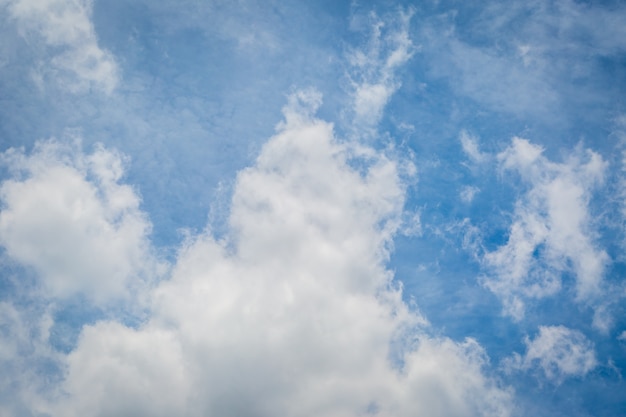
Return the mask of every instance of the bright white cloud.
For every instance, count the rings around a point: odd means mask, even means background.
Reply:
[[[114,58],[110,52],[100,47],[91,18],[92,2],[88,0],[2,0],[0,4],[4,3],[10,14],[17,22],[23,36],[36,43],[41,39],[52,55],[44,60],[37,68],[33,68],[33,75],[36,80],[50,77],[54,78],[66,88],[75,92],[89,90],[93,88],[109,93],[115,88],[118,78],[118,69]]]
[[[402,302],[401,290],[385,267],[392,238],[400,226],[405,192],[396,163],[383,155],[370,156],[365,171],[355,171],[348,162],[354,158],[352,147],[335,139],[331,125],[311,117],[321,98],[313,92],[298,92],[285,109],[286,122],[279,125],[278,133],[265,144],[254,166],[242,171],[237,178],[230,215],[231,231],[226,240],[216,241],[209,231],[190,238],[181,249],[170,279],[159,284],[152,293],[152,314],[150,320],[135,330],[110,320],[84,328],[76,349],[67,356],[68,373],[63,388],[67,395],[63,400],[51,405],[49,411],[57,415],[244,416],[248,415],[329,416],[354,416],[368,414],[407,416],[427,414],[433,416],[509,416],[512,396],[483,373],[487,358],[481,347],[471,339],[458,343],[446,338],[427,336],[425,319]]]
[[[491,274],[483,280],[485,286],[503,299],[506,313],[519,320],[524,315],[524,300],[549,296],[559,291],[562,284],[561,275],[569,271],[574,274],[576,282],[576,299],[580,302],[597,302],[602,290],[602,282],[608,256],[594,241],[594,229],[588,206],[593,192],[603,180],[606,164],[599,155],[589,150],[576,149],[563,163],[552,162],[542,155],[544,149],[521,138],[514,138],[510,146],[497,157],[503,170],[516,171],[530,189],[517,201],[507,243],[484,256],[484,262]],[[604,327],[602,323],[596,322],[597,327]]]
[[[526,352],[524,356],[516,354],[505,361],[505,365],[510,370],[525,370],[540,369],[547,379],[560,384],[567,377],[583,377],[596,367],[597,363],[594,346],[581,332],[562,326],[540,326],[538,335],[532,340],[525,338]]]
[[[65,297],[81,293],[98,302],[127,297],[127,291],[138,286],[145,274],[154,272],[146,237],[151,227],[139,207],[140,199],[131,187],[118,183],[123,174],[124,160],[116,153],[99,146],[92,154],[86,155],[81,152],[79,143],[68,145],[54,141],[39,142],[29,156],[22,149],[9,149],[0,156],[0,161],[12,172],[12,178],[5,180],[0,186],[0,199],[2,206],[0,213],[0,242],[10,257],[35,270],[39,276],[48,296]]]

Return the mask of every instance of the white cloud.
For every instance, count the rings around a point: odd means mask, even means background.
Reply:
[[[473,186],[464,186],[460,193],[460,197],[463,202],[467,203],[471,203],[473,200],[476,194],[480,192],[480,188]]]
[[[414,52],[415,48],[408,34],[410,20],[414,12],[410,9],[407,13],[401,12],[395,21],[383,22],[373,12],[368,15],[370,22],[372,34],[366,49],[354,51],[348,58],[353,68],[351,78],[354,91],[354,128],[362,134],[368,135],[380,121],[384,108],[395,91],[399,88],[400,84],[395,75],[396,70],[410,59]],[[389,25],[389,30],[385,27]]]
[[[483,280],[485,286],[503,299],[506,312],[518,320],[524,315],[524,299],[547,297],[561,290],[561,276],[568,271],[574,274],[576,282],[576,301],[597,304],[603,289],[603,276],[609,255],[594,243],[594,228],[588,206],[593,192],[603,180],[606,164],[599,155],[589,150],[576,149],[563,163],[550,162],[543,154],[543,149],[522,138],[514,138],[510,146],[497,157],[503,169],[517,172],[529,189],[517,201],[507,243],[484,256],[484,262],[491,274]],[[602,329],[603,324],[598,321],[596,325]]]
[[[516,354],[505,361],[505,366],[512,370],[523,370],[540,369],[549,380],[560,384],[566,377],[583,377],[597,366],[597,362],[593,344],[579,331],[569,329],[563,326],[539,326],[539,333],[535,339],[525,338],[526,352],[524,356]]]
[[[63,390],[67,394],[47,410],[56,415],[179,415],[184,416],[221,415],[354,416],[368,414],[407,416],[427,414],[433,416],[509,416],[512,396],[483,373],[488,360],[481,347],[471,339],[459,343],[446,338],[427,336],[425,319],[405,305],[391,272],[385,268],[393,235],[400,227],[405,191],[395,162],[383,155],[369,154],[368,169],[357,171],[348,164],[354,157],[352,146],[336,141],[331,125],[311,117],[320,97],[312,92],[302,92],[293,97],[277,133],[263,148],[255,164],[238,175],[231,206],[230,231],[225,241],[216,241],[209,231],[190,238],[181,249],[170,279],[159,284],[152,293],[152,318],[135,330],[112,321],[103,321],[84,329],[76,348],[67,358],[68,371]]]
[[[0,155],[0,161],[9,168],[13,176],[0,184],[0,199],[2,206],[0,213],[0,242],[10,257],[35,270],[38,274],[48,296],[65,297],[81,293],[98,302],[103,302],[116,297],[126,297],[128,290],[140,284],[143,275],[154,272],[146,238],[151,226],[139,208],[140,199],[131,187],[120,183],[125,161],[116,153],[99,146],[91,155],[81,153],[79,144],[67,145],[54,141],[38,142],[30,156],[19,149],[10,149]]]
[[[52,368],[58,363],[60,354],[52,349],[48,342],[49,333],[53,320],[47,312],[35,311],[24,308],[19,308],[10,302],[0,300],[0,415],[8,416],[31,415],[24,410],[36,409],[45,403],[40,392],[46,392],[54,380]],[[42,372],[47,373],[48,378],[39,378]]]
[[[478,145],[478,139],[464,130],[459,134],[459,139],[461,142],[464,153],[469,157],[472,162],[477,163],[481,163],[485,161],[488,157],[488,155],[481,152]]]
[[[32,71],[34,79],[39,80],[51,76],[68,89],[75,92],[88,90],[94,88],[110,93],[116,86],[118,78],[118,69],[114,58],[110,52],[100,47],[91,18],[92,2],[88,0],[3,0],[12,18],[16,20],[23,36],[38,42],[40,38],[53,55]]]
[[[405,210],[403,217],[402,225],[400,231],[402,235],[410,237],[413,236],[421,236],[423,231],[422,228],[421,215],[420,211],[411,212]]]

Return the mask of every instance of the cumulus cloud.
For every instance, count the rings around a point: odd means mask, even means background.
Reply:
[[[336,139],[331,125],[312,116],[321,96],[311,91],[296,93],[284,111],[286,120],[262,149],[254,165],[240,172],[236,181],[229,219],[230,232],[220,241],[209,230],[189,238],[181,248],[169,279],[159,282],[150,293],[151,317],[135,329],[107,319],[84,328],[75,349],[63,360],[67,371],[59,398],[39,411],[68,416],[148,415],[295,416],[419,415],[444,416],[509,416],[512,396],[484,372],[489,360],[480,345],[470,338],[459,343],[444,337],[429,337],[426,320],[402,301],[402,289],[385,265],[389,258],[391,240],[400,227],[405,190],[395,161],[383,155],[370,154],[366,170],[355,170],[349,163],[354,157],[352,146]]]
[[[82,153],[79,142],[68,144],[52,140],[36,144],[32,153],[27,155],[23,149],[10,149],[0,155],[0,161],[12,175],[0,185],[0,243],[9,257],[36,271],[47,294],[52,297],[65,298],[79,293],[98,303],[124,297],[146,275],[154,273],[155,264],[151,259],[147,237],[151,226],[139,208],[140,198],[130,186],[119,183],[124,171],[125,160],[117,153],[98,146],[91,155]]]
[[[546,378],[556,383],[560,383],[567,377],[583,377],[596,367],[597,363],[594,346],[581,332],[562,326],[540,326],[538,335],[532,340],[527,337],[525,341],[526,347],[526,352],[523,356],[516,354],[504,361],[509,370],[529,370],[538,369],[542,371]]]
[[[50,55],[33,70],[35,79],[51,77],[55,79],[68,90],[76,92],[88,90],[93,88],[109,93],[115,88],[118,78],[118,69],[113,55],[108,51],[100,47],[91,18],[92,2],[88,0],[2,0],[12,18],[16,20],[19,28],[23,36],[34,42],[43,42],[47,51],[44,55]]]
[[[563,273],[571,273],[575,276],[576,301],[596,303],[602,293],[603,275],[609,259],[607,253],[594,242],[594,229],[589,210],[589,201],[594,191],[603,180],[606,164],[598,154],[589,150],[576,149],[563,163],[552,162],[543,155],[543,149],[525,139],[515,137],[508,148],[497,156],[502,170],[516,172],[529,189],[517,200],[507,243],[484,255],[484,263],[490,273],[482,283],[503,300],[506,313],[517,319],[524,317],[524,300],[553,295],[561,289]],[[605,326],[598,320],[595,324],[601,328]]]

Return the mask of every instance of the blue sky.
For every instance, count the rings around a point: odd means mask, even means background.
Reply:
[[[625,221],[626,211],[626,6],[618,1],[354,2],[252,1],[0,0],[0,414],[10,416],[365,416],[626,416]]]

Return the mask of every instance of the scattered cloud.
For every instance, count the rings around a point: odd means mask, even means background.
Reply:
[[[423,231],[422,226],[421,217],[421,213],[418,211],[415,212],[405,211],[403,216],[403,220],[402,225],[400,230],[402,235],[407,236],[421,236]]]
[[[476,194],[480,192],[480,188],[473,186],[464,186],[460,193],[460,197],[463,202],[467,203],[471,203],[473,200]]]
[[[467,157],[474,163],[481,163],[486,161],[489,155],[481,152],[479,148],[478,139],[464,130],[462,130],[459,136],[463,150]]]
[[[502,170],[516,172],[529,189],[517,200],[507,243],[484,255],[484,263],[490,274],[482,283],[503,300],[506,313],[519,320],[524,316],[524,300],[554,295],[562,288],[562,274],[570,272],[574,275],[576,284],[576,301],[596,303],[602,293],[604,271],[609,260],[607,253],[595,243],[594,227],[588,206],[593,193],[602,182],[607,165],[599,154],[589,150],[584,151],[579,147],[561,163],[552,162],[543,155],[543,149],[525,139],[515,137],[508,148],[497,156]]]
[[[32,68],[34,81],[50,77],[57,80],[63,87],[74,92],[88,91],[93,88],[107,93],[112,92],[118,81],[118,68],[114,57],[110,52],[100,47],[91,19],[92,2],[87,0],[2,0],[10,15],[17,23],[22,36],[35,43],[43,42],[47,51],[47,58]]]
[[[504,364],[510,370],[521,370],[526,371],[536,369],[540,369],[548,380],[560,384],[565,378],[574,377],[584,377],[598,365],[594,346],[581,332],[562,326],[540,326],[538,335],[532,340],[527,337],[525,341],[526,347],[526,353],[522,356],[515,354],[506,360]]]
[[[398,68],[407,62],[413,55],[416,49],[409,36],[409,24],[414,11],[410,9],[400,13],[392,20],[383,21],[373,12],[368,15],[368,27],[371,31],[371,36],[366,48],[353,51],[349,56],[349,62],[352,67],[350,77],[354,93],[354,128],[362,134],[369,135],[381,120],[384,108],[393,94],[399,88],[400,83],[395,74]]]

